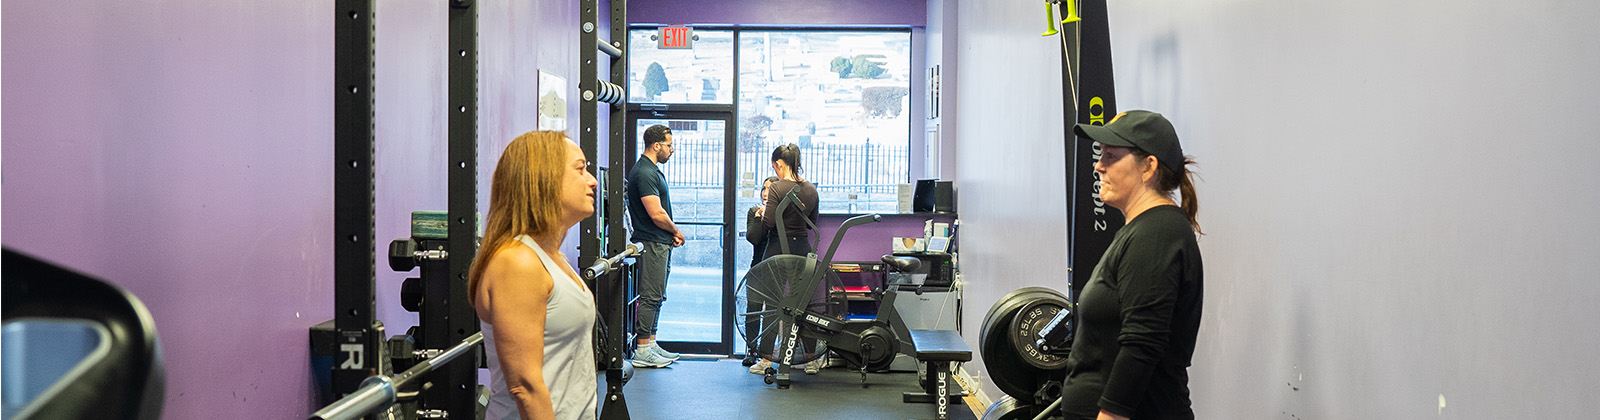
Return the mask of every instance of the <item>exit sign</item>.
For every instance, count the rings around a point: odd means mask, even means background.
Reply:
[[[676,27],[665,27],[659,28],[658,41],[658,49],[688,49],[692,48],[693,37],[692,28],[688,27],[678,26]]]

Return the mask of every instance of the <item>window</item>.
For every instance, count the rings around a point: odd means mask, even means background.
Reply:
[[[656,49],[657,41],[652,39],[659,32],[654,29],[636,29],[630,31],[629,86],[630,102],[641,103],[718,104],[733,104],[733,32],[729,30],[694,30],[696,38],[691,49]]]
[[[758,205],[761,180],[771,175],[770,154],[777,145],[793,143],[802,147],[801,176],[818,186],[822,213],[896,212],[898,185],[910,181],[910,136],[911,34],[909,30],[842,30],[696,29],[693,49],[655,49],[657,28],[630,30],[630,103],[733,105],[737,99],[737,209]],[[733,77],[738,77],[738,92],[734,91]],[[736,32],[738,62],[734,64]]]
[[[742,30],[739,35],[739,90],[738,141],[740,173],[758,173],[755,189],[759,190],[759,180],[771,175],[770,154],[780,144],[796,143],[802,149],[801,176],[818,186],[822,213],[896,212],[897,185],[909,181],[909,158],[911,35],[905,31],[804,31]],[[742,193],[739,208],[747,207]],[[758,198],[747,201],[753,206]]]

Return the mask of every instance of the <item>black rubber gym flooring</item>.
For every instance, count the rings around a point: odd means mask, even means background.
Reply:
[[[623,390],[633,419],[678,420],[759,419],[768,420],[803,419],[849,420],[862,419],[934,419],[935,405],[902,403],[902,392],[919,392],[916,373],[867,374],[866,388],[862,386],[859,373],[836,368],[825,369],[817,375],[806,375],[799,369],[794,370],[792,385],[788,390],[764,383],[761,376],[752,374],[737,359],[693,360],[685,358],[667,368],[655,369],[637,369],[634,376]],[[949,419],[977,419],[971,410],[958,398],[950,398]],[[604,397],[604,378],[600,395]]]

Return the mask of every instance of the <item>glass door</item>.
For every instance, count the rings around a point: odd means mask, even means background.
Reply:
[[[630,167],[638,161],[643,145],[643,134],[648,127],[660,124],[671,129],[673,152],[659,167],[665,176],[673,220],[685,237],[685,244],[672,250],[665,296],[657,323],[656,340],[667,350],[680,353],[725,355],[733,353],[733,330],[728,320],[732,320],[734,283],[733,240],[737,234],[731,213],[733,190],[727,187],[732,183],[732,154],[728,152],[734,140],[732,114],[727,112],[687,112],[653,111],[630,113],[631,149]]]

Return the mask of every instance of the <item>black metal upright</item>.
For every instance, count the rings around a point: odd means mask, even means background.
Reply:
[[[594,176],[599,177],[597,118],[598,111],[597,106],[600,102],[596,100],[599,89],[595,68],[598,57],[598,24],[598,9],[597,0],[582,0],[580,6],[582,10],[581,19],[579,88],[582,98],[579,108],[579,143],[589,164],[587,170]],[[598,218],[594,214],[580,222],[581,238],[579,252],[579,266],[587,266],[602,258],[601,239],[599,235]]]
[[[342,395],[354,391],[365,378],[379,373],[381,330],[375,325],[374,310],[375,301],[374,160],[374,47],[373,0],[336,0],[334,90],[335,119],[334,124],[334,220],[335,314],[334,325],[338,347],[334,357],[332,380],[334,395]]]
[[[1099,196],[1099,175],[1093,169],[1100,156],[1099,144],[1085,139],[1076,139],[1072,128],[1075,123],[1102,125],[1110,121],[1116,114],[1106,0],[1077,0],[1081,21],[1064,25],[1061,33],[1064,41],[1062,58],[1063,76],[1066,149],[1071,157],[1067,173],[1069,234],[1071,296],[1075,299],[1123,222],[1121,212],[1106,204]]]
[[[602,106],[609,110],[608,169],[604,183],[608,191],[600,191],[606,213],[602,218],[591,216],[581,222],[580,265],[591,264],[604,256],[619,253],[626,247],[626,231],[623,225],[625,206],[624,179],[627,162],[627,122],[624,105],[606,105],[602,92],[607,91],[598,75],[597,63],[601,44],[608,44],[612,49],[625,52],[611,58],[609,68],[610,84],[618,88],[627,86],[627,39],[626,0],[610,0],[610,42],[599,38],[599,7],[597,0],[582,0],[582,10],[579,87],[581,94],[579,143],[591,165],[588,170],[597,177],[600,159],[598,155],[599,136],[598,115]],[[604,232],[599,230],[602,219],[606,224]],[[625,103],[626,91],[620,92]],[[603,242],[606,249],[600,249]]]
[[[478,10],[473,0],[448,0],[450,4],[449,14],[448,57],[448,197],[447,214],[448,220],[449,262],[448,301],[441,303],[448,315],[445,331],[425,333],[426,349],[446,349],[480,331],[478,319],[468,299],[468,273],[477,248],[477,227],[478,57]],[[477,405],[477,370],[480,363],[458,363],[446,365],[444,372],[435,374],[434,385],[425,397],[429,407],[444,407],[451,419],[473,419]]]
[[[598,152],[602,130],[597,123],[602,106],[609,110],[608,152],[605,191],[600,192],[605,214],[592,216],[581,223],[580,263],[589,265],[606,256],[622,252],[627,246],[623,217],[626,208],[624,181],[628,146],[626,107],[628,32],[625,0],[609,0],[609,41],[600,37],[600,6],[598,0],[582,0],[579,89],[581,93],[579,142],[591,166],[587,169],[598,176],[600,158]],[[630,417],[622,391],[624,354],[627,340],[626,296],[629,276],[625,270],[615,270],[593,282],[602,324],[607,327],[603,337],[596,337],[602,342],[599,364],[606,376],[607,391],[602,400],[600,418],[606,420],[624,420]],[[599,53],[602,49],[610,55],[609,84],[599,77]]]
[[[607,241],[610,246],[607,253],[612,254],[623,251],[627,233],[624,224],[626,205],[625,189],[620,187],[624,185],[626,172],[623,168],[630,162],[627,147],[632,139],[627,136],[628,122],[626,115],[626,106],[616,106],[611,108],[610,120],[609,167],[607,185],[619,186],[606,193],[608,234]],[[611,45],[624,52],[628,51],[629,30],[626,12],[627,0],[611,0],[610,29]],[[627,87],[628,56],[625,55],[611,59],[610,72],[610,80],[613,85]],[[624,90],[624,104],[627,97]]]

